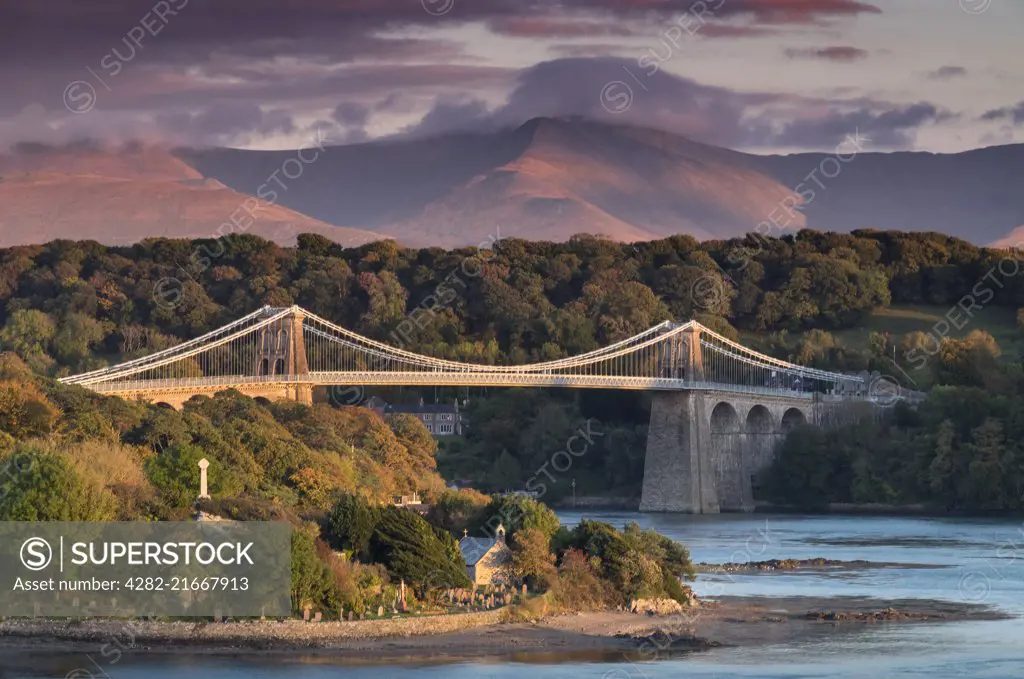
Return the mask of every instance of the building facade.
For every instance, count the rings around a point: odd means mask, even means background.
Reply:
[[[397,405],[387,404],[383,400],[374,398],[366,405],[383,416],[390,414],[409,414],[420,420],[431,434],[435,436],[462,436],[468,423],[460,409],[460,405],[457,399],[453,404],[425,404],[421,398],[419,405]]]
[[[494,538],[483,538],[469,537],[467,533],[459,542],[459,547],[466,564],[467,577],[478,587],[505,582],[511,561],[511,552],[505,541],[505,528],[499,524]]]

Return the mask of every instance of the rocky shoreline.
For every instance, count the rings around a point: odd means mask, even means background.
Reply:
[[[770,559],[772,560],[717,564],[701,563],[695,564],[695,570],[699,573],[711,574],[716,573],[746,573],[779,572],[816,569],[840,569],[895,568],[915,569],[922,568],[941,568],[945,566],[929,564],[907,564],[874,562],[863,560],[844,561],[818,557],[807,559]]]
[[[834,600],[813,598],[727,597],[715,602],[704,602],[679,614],[659,615],[613,611],[550,616],[533,623],[508,622],[508,612],[501,610],[474,613],[346,622],[259,621],[245,622],[162,622],[95,620],[83,621],[10,620],[0,623],[0,666],[5,654],[89,653],[114,646],[128,654],[188,653],[193,654],[265,653],[289,656],[327,656],[342,662],[371,662],[518,656],[522,654],[621,654],[649,659],[725,646],[747,646],[853,631],[877,624],[931,623],[973,619],[996,619],[1008,617],[984,606],[924,601],[883,602],[873,599]]]

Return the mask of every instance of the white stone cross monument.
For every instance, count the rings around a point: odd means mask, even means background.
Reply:
[[[198,463],[200,470],[200,488],[199,499],[209,499],[208,488],[207,470],[210,464],[207,459],[203,458]]]

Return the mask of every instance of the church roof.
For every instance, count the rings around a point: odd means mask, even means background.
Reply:
[[[468,536],[462,538],[459,542],[459,547],[467,566],[472,566],[478,562],[494,547],[497,542],[496,538],[477,538]]]

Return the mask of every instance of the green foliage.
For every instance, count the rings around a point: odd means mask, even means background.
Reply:
[[[826,432],[811,426],[796,430],[787,438],[765,480],[764,497],[775,502],[813,510],[825,509],[832,502],[851,503],[922,504],[936,509],[975,512],[1024,511],[1024,385],[1019,369],[1003,369],[990,388],[966,387],[940,387],[933,390],[917,412],[899,404],[889,418],[881,423],[865,422]]]
[[[518,495],[495,496],[491,501],[474,519],[472,533],[495,535],[499,524],[505,527],[507,539],[514,542],[518,531],[529,528],[535,528],[550,539],[558,530],[561,523],[556,514],[546,505],[530,497]]]
[[[475,516],[482,511],[489,501],[488,496],[471,490],[457,490],[445,489],[429,501],[430,507],[427,518],[432,525],[437,526],[455,535],[461,535],[470,525]]]
[[[92,351],[103,342],[109,333],[105,324],[91,317],[78,313],[69,313],[60,323],[58,328],[52,339],[52,351],[58,362],[77,371],[85,371],[91,368],[96,362]]]
[[[0,461],[0,469],[5,470],[0,482],[0,521],[106,521],[115,519],[116,503],[109,491],[86,482],[63,457],[43,451],[30,445],[16,446],[6,458]]]
[[[327,516],[325,523],[325,537],[335,548],[353,553],[357,558],[368,554],[370,542],[380,517],[379,509],[358,496],[346,493],[341,495]]]
[[[572,530],[560,532],[555,541],[564,562],[567,554],[572,555],[575,550],[587,557],[590,569],[594,575],[607,584],[609,593],[621,604],[636,598],[673,598],[684,604],[689,603],[689,596],[679,579],[694,579],[694,570],[686,548],[652,531],[640,529],[634,522],[621,531],[606,523],[584,520]]]
[[[776,454],[775,462],[768,475],[765,484],[765,497],[775,502],[794,505],[806,510],[821,510],[826,508],[832,497],[829,481],[832,476],[833,459],[835,454],[831,438],[820,428],[805,424],[792,430],[783,442]]]
[[[56,327],[51,317],[42,311],[32,309],[15,311],[7,319],[0,332],[0,347],[14,352],[35,370],[41,372],[49,369],[54,361],[48,352],[50,343],[56,331]]]
[[[177,508],[188,508],[197,499],[200,479],[199,461],[204,458],[204,452],[195,445],[177,444],[150,459],[144,467],[149,480],[169,506]],[[217,494],[219,490],[218,476],[215,472],[210,480],[209,488],[211,495]]]
[[[317,555],[317,533],[315,525],[306,525],[292,531],[291,546],[291,596],[294,613],[301,613],[305,607],[316,608],[333,607],[336,595],[334,578],[328,566]]]
[[[40,391],[33,383],[7,380],[0,380],[0,431],[18,438],[27,438],[41,436],[51,432],[59,414],[56,408]]]
[[[465,563],[459,553],[452,554],[451,543],[439,538],[437,532],[420,516],[409,510],[389,506],[382,510],[369,545],[369,556],[373,562],[385,565],[393,578],[404,580],[420,593],[432,587],[469,587],[470,583],[466,575]],[[449,540],[454,540],[447,534]]]
[[[934,233],[861,232],[841,234],[806,231],[776,239],[757,236],[701,243],[684,236],[626,246],[594,237],[577,237],[566,243],[501,241],[480,264],[480,274],[464,285],[451,287],[455,297],[428,323],[400,337],[405,348],[443,357],[489,362],[536,361],[580,353],[627,336],[667,318],[683,321],[696,317],[720,331],[841,330],[864,322],[866,315],[893,303],[955,305],[1003,255]],[[204,269],[200,280],[187,282],[177,305],[167,309],[152,298],[154,283],[171,275],[194,252],[209,252],[210,243],[149,239],[128,251],[98,245],[57,242],[42,246],[0,250],[0,345],[17,353],[40,373],[59,368],[81,369],[98,355],[137,354],[204,333],[265,303],[298,303],[345,326],[395,344],[392,334],[413,305],[437,293],[439,284],[467,257],[466,251],[412,250],[387,241],[349,250],[304,233],[297,248],[283,248],[249,235],[235,236],[222,255]],[[1024,295],[1021,276],[1003,279],[990,304],[1017,310]]]
[[[537,528],[525,528],[518,533],[516,541],[512,547],[512,563],[516,576],[525,580],[532,585],[548,586],[555,573],[555,556],[551,552],[551,537],[547,535]]]

